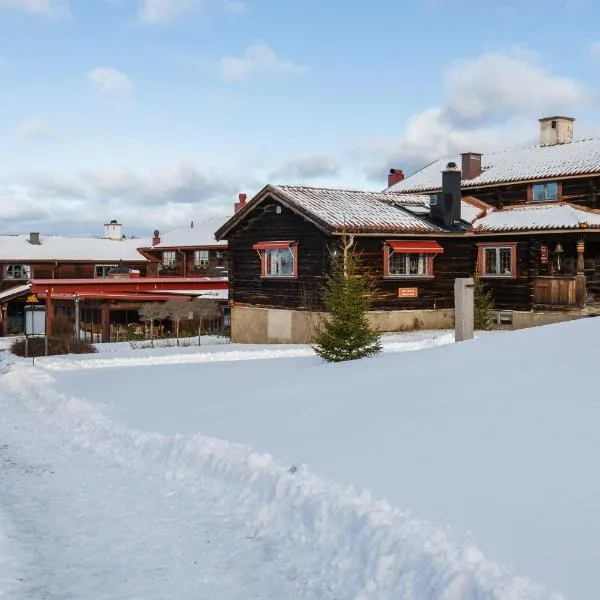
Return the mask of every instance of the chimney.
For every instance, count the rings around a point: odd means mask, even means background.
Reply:
[[[431,197],[431,218],[435,221],[447,228],[451,229],[455,227],[460,223],[461,217],[461,172],[457,167],[456,163],[450,161],[442,173],[442,191],[436,195]]]
[[[388,175],[388,188],[403,180],[405,176],[402,170],[391,168]]]
[[[29,239],[29,243],[32,245],[41,245],[40,236],[39,232],[30,232]]]
[[[244,207],[246,203],[247,197],[247,195],[243,193],[240,193],[238,197],[238,201],[235,205],[235,210],[234,212],[236,213]]]
[[[105,229],[105,238],[112,240],[120,240],[123,238],[122,231],[122,225],[115,220],[111,220],[110,223],[104,225]]]
[[[152,246],[156,246],[157,245],[161,242],[159,230],[158,229],[153,232]]]
[[[481,164],[482,154],[478,153],[469,152],[461,154],[462,180],[471,180],[481,175],[482,171],[482,162]]]
[[[540,125],[540,146],[554,146],[552,145],[571,143],[573,140],[573,124],[575,119],[570,117],[556,116],[539,119]]]

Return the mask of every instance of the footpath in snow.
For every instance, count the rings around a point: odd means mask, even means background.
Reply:
[[[321,478],[300,464],[295,470],[246,446],[201,435],[166,435],[129,429],[102,415],[102,407],[58,392],[52,373],[20,361],[0,378],[0,441],[0,596],[14,600],[105,600],[217,598],[225,600],[269,599],[394,600],[555,600],[559,598],[524,578],[517,578],[485,559],[473,544],[453,545],[441,530],[368,495]]]

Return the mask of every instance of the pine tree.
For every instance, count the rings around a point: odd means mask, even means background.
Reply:
[[[473,276],[474,284],[474,328],[477,330],[491,330],[494,321],[492,313],[494,306],[492,293],[477,273]]]
[[[333,258],[331,274],[327,276],[324,288],[324,298],[325,306],[330,315],[319,328],[311,346],[318,355],[328,362],[338,362],[357,359],[378,354],[382,349],[381,341],[379,332],[370,326],[367,315],[370,305],[368,297],[369,287],[364,280],[357,276],[357,259],[351,251],[352,240],[348,241],[344,235],[342,256]]]

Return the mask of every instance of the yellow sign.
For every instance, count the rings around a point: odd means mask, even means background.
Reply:
[[[26,300],[27,303],[37,303],[39,302],[38,298],[36,294],[33,293],[29,295],[28,296]]]

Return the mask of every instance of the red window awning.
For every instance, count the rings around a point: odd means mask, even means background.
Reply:
[[[295,243],[294,241],[274,241],[270,242],[259,242],[253,245],[253,249],[258,250],[286,249],[288,249],[291,245]]]
[[[444,249],[437,242],[433,241],[398,240],[385,241],[395,252],[402,253],[436,254],[440,254],[444,252]]]

